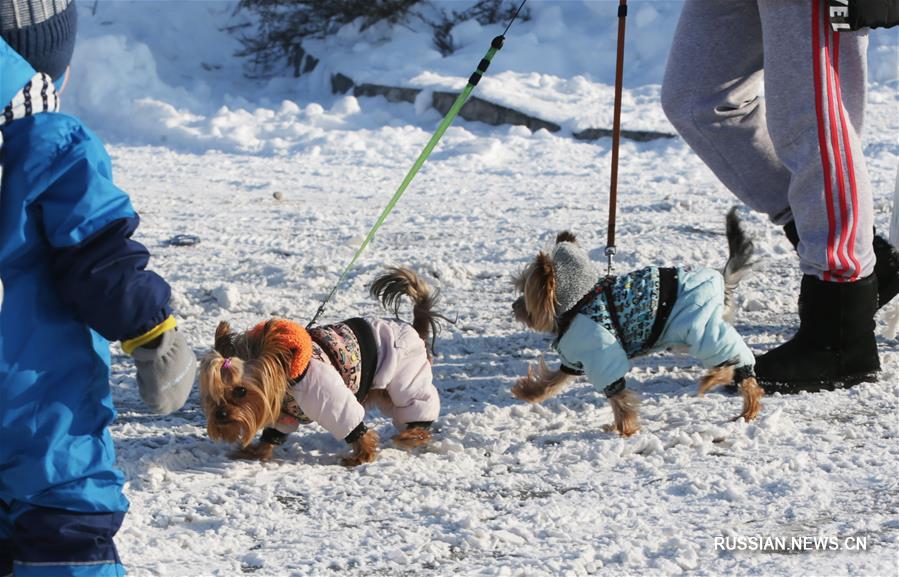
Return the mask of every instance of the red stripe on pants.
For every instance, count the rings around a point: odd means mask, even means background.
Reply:
[[[833,73],[834,69],[830,44],[831,31],[829,26],[825,26],[824,64],[826,73],[827,93],[827,108],[830,132],[831,157],[833,161],[839,195],[839,219],[840,233],[836,249],[840,264],[839,268],[835,271],[837,275],[837,281],[842,280],[848,270],[848,259],[845,255],[846,230],[848,217],[847,194],[843,172],[843,161],[840,152],[839,129],[836,117],[833,86],[834,82]]]
[[[828,219],[827,266],[828,270],[824,275],[824,280],[832,280],[830,271],[836,268],[834,251],[836,222],[833,207],[833,194],[829,160],[827,154],[827,145],[825,131],[822,92],[821,87],[822,83],[821,66],[822,68],[820,36],[821,31],[820,26],[821,17],[820,12],[820,0],[812,0],[812,40],[813,72],[815,95],[815,105],[818,128],[819,149],[821,156],[825,194],[825,201]]]
[[[861,265],[855,254],[855,244],[858,228],[857,224],[859,212],[858,193],[851,147],[851,141],[847,125],[842,99],[839,77],[839,32],[834,32],[834,53],[835,57],[834,72],[837,102],[839,107],[839,111],[841,128],[842,144],[845,155],[851,195],[851,224],[847,223],[850,229],[847,245],[847,254],[852,263],[853,269],[849,281],[857,281],[861,270]]]

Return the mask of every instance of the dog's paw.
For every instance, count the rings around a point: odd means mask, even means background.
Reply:
[[[377,433],[372,430],[368,430],[365,434],[352,444],[353,451],[352,454],[341,459],[341,464],[347,467],[352,467],[367,463],[372,462],[376,459],[378,451],[379,437]]]
[[[607,433],[615,433],[623,437],[629,437],[639,432],[639,426],[635,425],[630,425],[619,427],[613,423],[602,425],[601,430]]]
[[[373,462],[376,458],[377,452],[370,454],[358,454],[354,452],[353,454],[341,458],[341,465],[348,467],[355,467],[367,463]]]
[[[512,396],[518,400],[530,403],[539,403],[543,398],[545,391],[533,382],[530,377],[520,377],[516,382],[511,389]]]
[[[362,460],[353,455],[350,456],[342,457],[340,462],[342,466],[349,467],[354,467],[364,463],[365,461]]]
[[[424,428],[417,427],[406,429],[392,438],[394,444],[403,449],[409,450],[427,444],[431,438],[430,430]]]
[[[743,398],[743,409],[740,415],[732,420],[744,419],[747,422],[755,419],[761,410],[762,406],[761,400],[764,395],[764,390],[759,386],[755,377],[750,377],[745,379],[740,383],[739,388]]]
[[[539,403],[552,397],[561,392],[573,376],[560,370],[555,371],[550,369],[541,357],[539,363],[529,366],[527,375],[518,379],[511,389],[511,394],[517,399],[532,403]]]
[[[518,400],[527,401],[529,400],[526,391],[527,391],[528,379],[524,377],[518,379],[511,389],[511,393],[514,398]]]
[[[619,428],[616,428],[616,430],[620,436],[625,437],[629,437],[639,432],[639,426],[635,424],[630,424],[626,423]]]
[[[266,461],[271,459],[275,445],[261,441],[256,443],[239,449],[231,453],[231,459],[247,460]]]

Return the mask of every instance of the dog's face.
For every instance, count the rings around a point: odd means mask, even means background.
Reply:
[[[533,328],[527,310],[524,296],[522,295],[517,298],[512,304],[513,315],[516,320],[532,328]]]
[[[214,441],[239,442],[244,445],[250,442],[257,431],[266,425],[270,403],[265,394],[264,388],[238,376],[245,365],[240,359],[232,358],[229,366],[223,367],[225,360],[219,355],[208,355],[203,362],[200,390],[202,406],[207,419],[207,432]],[[217,372],[221,375],[217,378],[207,377]]]
[[[515,287],[521,295],[513,303],[512,308],[516,319],[533,329],[542,332],[554,332],[556,328],[555,293],[554,269],[551,258],[545,252],[540,252],[535,258],[514,280]]]
[[[259,430],[274,423],[279,414],[287,381],[282,364],[276,359],[266,357],[245,361],[234,355],[233,347],[228,347],[230,332],[227,323],[220,323],[216,336],[216,349],[203,358],[200,373],[200,390],[202,407],[207,419],[207,431],[211,439],[229,442],[237,442],[245,446],[249,444]]]

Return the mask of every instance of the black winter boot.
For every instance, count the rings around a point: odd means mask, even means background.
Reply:
[[[756,373],[759,382],[767,392],[795,393],[801,391],[831,390],[850,387],[861,382],[876,382],[880,365],[874,333],[877,296],[877,280],[874,274],[853,283],[825,282],[812,275],[803,275],[799,303],[800,329],[791,340],[757,358]]]
[[[899,253],[890,242],[880,235],[875,234],[873,244],[874,252],[876,259],[874,271],[878,284],[878,308],[884,307],[895,295],[899,294]]]
[[[878,302],[878,308],[882,307],[899,293],[899,251],[887,240],[875,232],[873,246],[876,261],[874,271],[877,280]],[[794,221],[790,221],[783,229],[788,239],[794,247],[798,248],[799,238]]]

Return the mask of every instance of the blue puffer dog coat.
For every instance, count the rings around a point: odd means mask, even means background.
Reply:
[[[649,267],[614,277],[604,277],[579,246],[568,241],[556,245],[553,256],[558,276],[565,274],[579,280],[563,285],[565,292],[557,297],[560,322],[559,337],[553,345],[562,358],[562,370],[571,374],[585,374],[594,386],[601,390],[624,377],[631,367],[630,359],[663,349],[685,349],[708,369],[726,363],[739,367],[752,367],[755,358],[736,330],[724,320],[725,298],[723,277],[717,270]],[[580,292],[580,298],[572,295]]]

